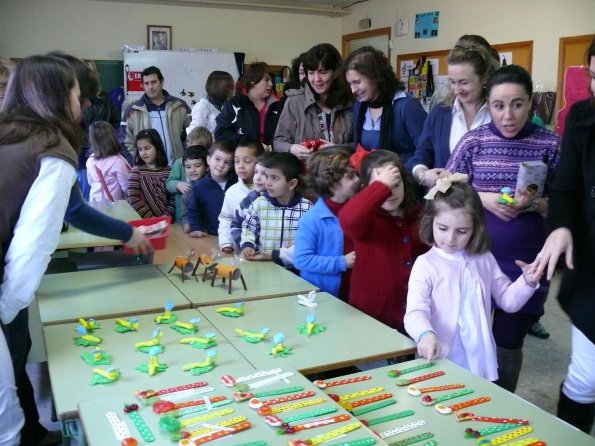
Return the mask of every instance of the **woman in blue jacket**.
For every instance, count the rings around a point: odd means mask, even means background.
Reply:
[[[367,150],[382,149],[396,152],[404,163],[413,155],[427,115],[420,103],[414,98],[407,95],[404,86],[398,81],[388,60],[382,52],[370,46],[366,46],[352,52],[348,57],[344,64],[345,75],[352,92],[357,97],[353,107],[353,130],[355,146],[360,145]]]

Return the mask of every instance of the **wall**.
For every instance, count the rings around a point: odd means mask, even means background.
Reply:
[[[340,47],[340,19],[313,15],[230,10],[191,6],[179,6],[87,0],[9,0],[3,2],[0,18],[0,57],[23,57],[55,50],[61,50],[83,58],[122,60],[121,44],[138,44],[147,45],[147,24],[173,26],[173,47],[216,48],[225,52],[246,52],[246,61],[260,60],[277,65],[286,65],[294,57],[317,43],[328,42]]]
[[[409,35],[393,37],[392,64],[396,64],[396,54],[448,49],[452,47],[455,41],[463,34],[480,34],[490,42],[496,44],[530,40],[534,40],[533,57],[533,78],[535,82],[549,82],[555,89],[557,76],[559,38],[569,36],[595,33],[595,0],[385,0],[368,0],[370,1],[353,6],[354,13],[342,18],[341,34],[358,33],[358,21],[365,18],[371,18],[372,28],[392,27],[394,32],[396,22],[400,18],[409,20]],[[439,37],[430,39],[413,39],[415,13],[435,11],[440,11],[440,20]]]

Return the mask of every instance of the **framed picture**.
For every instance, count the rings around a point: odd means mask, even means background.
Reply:
[[[148,44],[147,46],[149,50],[172,50],[172,26],[147,25]]]

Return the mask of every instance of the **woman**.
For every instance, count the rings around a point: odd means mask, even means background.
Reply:
[[[221,112],[216,118],[215,141],[228,141],[235,149],[241,142],[257,141],[267,145],[271,145],[274,132],[272,121],[277,105],[277,99],[273,94],[273,84],[270,70],[267,64],[260,62],[251,64],[240,80],[236,94],[225,102]]]
[[[521,270],[514,264],[517,258],[527,262],[535,258],[545,239],[544,217],[548,209],[548,198],[536,198],[526,191],[517,191],[515,198],[516,203],[502,204],[498,201],[501,191],[505,186],[515,191],[520,164],[527,161],[542,161],[547,167],[545,194],[549,192],[559,157],[559,139],[557,135],[532,123],[529,118],[532,101],[532,79],[524,68],[514,65],[508,65],[495,71],[487,81],[486,94],[492,122],[469,132],[460,141],[446,166],[448,171],[468,174],[470,183],[478,191],[485,209],[487,225],[492,244],[491,250],[503,272],[515,281]],[[499,385],[511,392],[515,390],[522,363],[522,347],[524,338],[535,315],[542,315],[548,287],[543,284],[518,313],[508,314],[498,308],[494,309],[493,332],[497,348]]]
[[[353,93],[357,99],[353,106],[353,129],[355,144],[360,145],[367,150],[376,149],[382,149],[396,152],[404,164],[413,154],[427,115],[419,101],[405,93],[405,88],[396,78],[393,70],[388,60],[382,52],[371,47],[367,46],[351,52],[344,65],[345,75]]]
[[[550,192],[550,203],[548,217],[548,225],[551,232],[538,258],[540,271],[548,267],[547,278],[551,279],[559,257],[563,254],[568,268],[564,273],[559,294],[560,305],[572,321],[572,342],[571,359],[566,377],[560,388],[557,416],[587,433],[591,432],[595,415],[595,325],[592,320],[595,309],[595,281],[593,273],[595,269],[595,40],[593,40],[585,54],[590,78],[590,98],[573,105],[566,120],[559,167],[555,181]]]
[[[233,95],[234,89],[234,82],[233,78],[228,72],[222,71],[212,71],[209,75],[206,81],[205,88],[207,94],[207,98],[202,98],[193,106],[191,114],[192,120],[185,133],[189,134],[195,128],[200,126],[206,128],[213,134],[216,128],[216,118],[221,112],[224,102]]]
[[[462,36],[447,57],[447,71],[450,84],[450,93],[442,102],[431,109],[416,147],[415,154],[406,165],[421,186],[432,187],[457,144],[464,134],[491,121],[485,95],[485,85],[489,77],[498,66],[498,62],[491,53],[489,45],[481,36]],[[487,46],[474,42],[485,42]]]
[[[351,114],[351,100],[349,91],[340,73],[342,59],[336,48],[330,44],[325,43],[316,45],[307,51],[303,60],[303,66],[306,72],[306,82],[303,88],[287,91],[287,99],[278,123],[274,139],[274,150],[280,152],[290,152],[302,159],[306,159],[317,149],[330,145],[347,145],[350,149],[352,145]],[[306,141],[320,140],[315,147]]]
[[[20,61],[10,79],[0,116],[0,154],[3,160],[0,169],[0,197],[2,197],[0,233],[0,272],[4,278],[0,296],[0,316],[3,324],[9,324],[29,305],[58,241],[64,215],[72,187],[76,179],[77,152],[81,139],[81,131],[78,123],[81,114],[79,85],[74,74],[65,62],[50,56],[33,56]],[[1,418],[0,438],[13,438],[16,445],[23,419],[14,396],[9,400],[2,396],[3,405],[16,405],[15,414],[3,414]],[[41,426],[38,432],[23,430],[22,444],[38,444],[47,433]],[[0,348],[2,355],[0,363],[4,373],[12,364],[6,348]],[[14,393],[14,384],[3,384],[2,393],[9,388]],[[19,341],[26,346],[28,337]],[[17,413],[21,418],[17,422],[14,418]],[[24,369],[25,354],[22,360]]]

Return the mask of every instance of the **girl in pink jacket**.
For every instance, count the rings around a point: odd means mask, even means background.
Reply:
[[[426,195],[427,203],[420,225],[420,239],[432,247],[427,253],[417,257],[409,279],[406,314],[404,319],[405,329],[417,343],[418,354],[429,361],[439,357],[445,357],[491,382],[498,378],[495,342],[492,335],[491,318],[491,298],[506,312],[516,312],[530,298],[538,287],[541,274],[537,274],[536,265],[516,260],[517,264],[524,272],[514,283],[500,270],[494,256],[490,253],[483,206],[477,192],[466,183],[466,175],[454,174],[439,179],[436,186]]]
[[[128,163],[120,153],[120,149],[112,125],[105,121],[98,121],[91,124],[89,128],[89,141],[92,154],[88,159],[86,164],[88,181],[90,186],[90,202],[110,202],[127,199],[128,181],[131,169]]]

